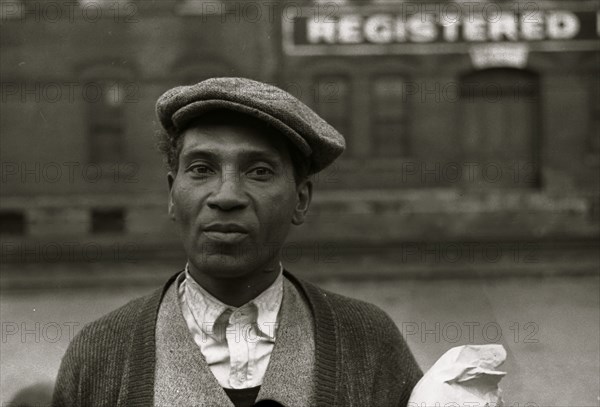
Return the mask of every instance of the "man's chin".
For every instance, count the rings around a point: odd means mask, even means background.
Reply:
[[[223,253],[216,254],[212,254],[195,256],[191,260],[195,268],[205,274],[218,278],[238,278],[251,273],[259,264],[255,258],[246,258],[235,255]]]

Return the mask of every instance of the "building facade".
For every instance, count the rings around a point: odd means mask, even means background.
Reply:
[[[92,255],[80,248],[71,257],[97,256],[96,248],[128,243],[144,254],[174,251],[179,243],[166,215],[166,170],[155,148],[154,102],[162,92],[178,84],[193,83],[212,76],[244,76],[279,85],[310,105],[347,137],[347,150],[336,164],[315,177],[315,203],[308,225],[297,230],[292,240],[306,246],[320,241],[360,249],[424,242],[560,242],[586,245],[598,239],[600,143],[600,60],[598,3],[589,1],[446,3],[383,1],[276,2],[176,0],[145,1],[105,0],[66,2],[3,0],[1,4],[2,87],[1,136],[2,187],[1,222],[3,259],[21,261],[42,261],[65,256],[69,246],[95,243]]]

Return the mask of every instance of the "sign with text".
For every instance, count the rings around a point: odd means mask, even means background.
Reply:
[[[283,24],[283,40],[286,53],[292,55],[427,54],[467,53],[473,44],[526,43],[531,51],[573,51],[600,50],[600,12],[595,2],[557,3],[524,2],[514,3],[494,3],[464,2],[439,4],[407,3],[389,4],[385,6],[372,6],[354,7],[329,4],[297,9],[284,13]]]

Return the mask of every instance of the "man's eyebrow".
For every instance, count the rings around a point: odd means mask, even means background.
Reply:
[[[269,151],[259,150],[250,150],[248,151],[244,151],[240,153],[240,157],[244,159],[252,161],[253,160],[265,160],[277,163],[282,163],[283,161],[281,154],[277,154]]]
[[[219,156],[217,152],[207,149],[194,148],[186,151],[184,150],[181,154],[182,159],[205,158],[211,160],[217,160]]]
[[[254,160],[265,160],[277,163],[282,163],[283,159],[280,154],[261,149],[257,149],[253,150],[249,149],[245,149],[237,152],[238,158],[251,161]],[[207,148],[193,148],[182,152],[182,159],[205,158],[211,160],[218,160],[224,152]]]

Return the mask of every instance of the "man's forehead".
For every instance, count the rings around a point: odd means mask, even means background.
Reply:
[[[182,142],[181,154],[206,153],[216,154],[257,155],[262,154],[282,159],[289,153],[285,144],[280,138],[267,130],[252,126],[232,124],[198,124],[186,130],[181,134]]]

